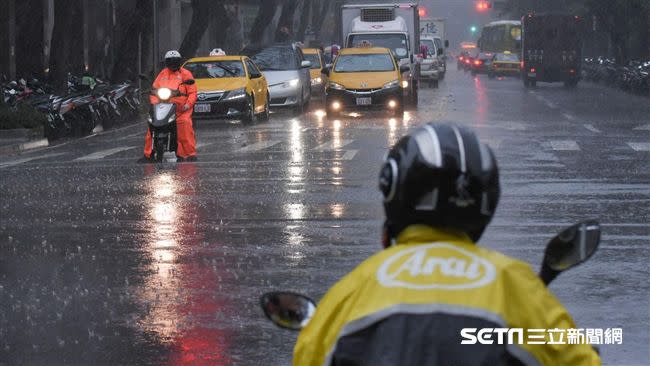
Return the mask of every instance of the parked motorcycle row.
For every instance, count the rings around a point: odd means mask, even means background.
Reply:
[[[614,59],[600,57],[595,58],[588,58],[584,60],[582,69],[583,79],[590,81],[604,84],[612,87],[616,87],[629,92],[642,95],[650,95],[650,60],[642,61],[631,61],[625,66],[617,65]]]
[[[140,91],[136,85],[126,82],[119,84],[110,84],[97,80],[96,86],[92,89],[86,85],[81,85],[81,79],[69,74],[68,79],[68,92],[63,95],[54,95],[52,88],[36,79],[13,81],[2,85],[3,96],[2,102],[10,108],[15,109],[22,103],[26,103],[47,116],[47,121],[44,127],[44,136],[51,140],[69,136],[84,136],[90,134],[96,127],[100,126],[104,129],[108,129],[117,124],[132,121],[138,117],[140,109]]]

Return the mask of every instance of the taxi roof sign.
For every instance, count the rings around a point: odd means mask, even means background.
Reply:
[[[357,44],[357,48],[372,48],[373,46],[371,42],[367,40],[362,40]]]

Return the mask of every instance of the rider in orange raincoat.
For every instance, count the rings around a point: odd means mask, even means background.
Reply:
[[[191,119],[193,108],[197,98],[197,89],[196,85],[186,85],[182,84],[185,80],[193,79],[191,72],[186,69],[181,67],[181,56],[179,52],[173,50],[166,53],[165,58],[165,67],[160,73],[154,82],[152,87],[156,89],[165,87],[174,90],[179,89],[181,96],[172,98],[171,102],[177,104],[177,116],[176,120],[177,128],[177,149],[176,154],[179,161],[196,161],[196,142]],[[147,130],[144,151],[144,160],[149,161],[152,157],[152,147],[153,143],[150,130]],[[156,95],[150,95],[150,102],[154,104],[160,103]]]

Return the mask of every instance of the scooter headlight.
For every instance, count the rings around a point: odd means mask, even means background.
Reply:
[[[157,94],[158,98],[162,100],[167,100],[171,98],[172,92],[170,89],[166,88],[161,88],[157,90]]]

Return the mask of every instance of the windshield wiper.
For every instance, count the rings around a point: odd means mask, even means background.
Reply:
[[[227,72],[233,76],[238,76],[238,73],[234,71],[233,70],[219,64],[216,64],[216,66],[222,69]]]

